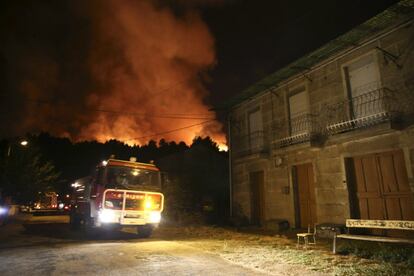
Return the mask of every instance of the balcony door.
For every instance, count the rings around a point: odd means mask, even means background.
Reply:
[[[263,140],[263,126],[261,113],[260,109],[257,109],[249,113],[249,146],[251,150],[259,150],[264,147],[263,146],[264,141]]]
[[[373,55],[368,55],[363,57],[344,68],[347,80],[348,92],[352,103],[349,107],[353,118],[359,118],[371,116],[383,112],[382,100],[383,96],[380,87],[380,80],[378,66]]]
[[[309,100],[307,92],[305,86],[301,86],[301,87],[294,89],[290,94],[288,98],[289,106],[289,124],[290,136],[293,136],[302,134],[306,134],[310,131],[309,109]]]

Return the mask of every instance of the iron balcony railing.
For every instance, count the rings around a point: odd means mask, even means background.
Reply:
[[[266,153],[268,150],[268,141],[267,136],[264,131],[257,131],[244,135],[234,136],[233,142],[232,149],[235,155],[240,156],[258,153]]]
[[[414,117],[413,107],[414,103],[414,96],[411,94],[402,96],[401,92],[398,93],[399,98],[394,91],[386,88],[379,88],[362,94],[353,98],[343,100],[334,104],[322,106],[318,114],[304,114],[287,119],[283,119],[274,121],[269,137],[262,131],[254,132],[247,135],[234,137],[232,147],[233,151],[237,156],[256,153],[263,153],[269,151],[268,145],[271,144],[273,149],[281,148],[300,143],[309,142],[314,146],[318,146],[323,144],[329,136],[349,131],[356,129],[368,127],[388,121],[394,125],[391,127],[401,127],[401,122],[405,122],[406,118],[410,116]],[[271,137],[271,143],[268,142]]]
[[[276,122],[273,128],[273,146],[276,148],[280,148],[295,144],[301,143],[309,141],[319,132],[320,128],[317,122],[317,116],[310,114],[301,114],[303,115],[296,116],[288,120],[280,120]]]
[[[332,135],[356,129],[370,126],[387,121],[397,114],[399,109],[397,100],[394,92],[386,88],[380,88],[340,102],[322,108],[320,116],[321,122],[327,135]]]

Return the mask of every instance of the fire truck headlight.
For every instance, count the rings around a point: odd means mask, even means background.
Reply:
[[[151,199],[149,198],[148,197],[145,201],[145,209],[147,210],[151,210],[153,207],[153,203]]]
[[[111,222],[115,222],[115,215],[114,211],[106,209],[103,210],[102,209],[99,215],[99,218],[100,222],[105,223]]]
[[[149,219],[150,223],[159,223],[161,219],[161,214],[158,212],[151,212],[149,216]]]
[[[0,215],[3,215],[8,213],[8,209],[3,207],[0,207]]]

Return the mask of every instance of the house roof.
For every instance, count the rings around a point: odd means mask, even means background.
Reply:
[[[340,52],[360,45],[365,39],[373,36],[379,32],[400,23],[404,22],[413,18],[414,14],[414,0],[403,0],[394,5],[372,18],[348,32],[340,36],[314,51],[298,59],[292,63],[273,73],[246,89],[220,106],[220,109],[230,108],[274,86],[291,77],[300,73],[305,73],[313,66],[331,57]]]

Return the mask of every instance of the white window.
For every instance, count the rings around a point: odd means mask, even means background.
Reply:
[[[351,113],[354,118],[358,118],[371,115],[383,111],[382,104],[382,92],[380,89],[380,82],[377,64],[373,55],[368,55],[349,65],[344,68],[345,72],[345,76],[347,79],[347,84],[349,96],[352,101],[352,105],[350,105]]]
[[[289,108],[289,119],[290,135],[292,136],[309,132],[310,124],[310,119],[309,115],[310,111],[309,104],[309,100],[307,92],[305,86],[301,86],[301,87],[294,89],[290,94],[288,98]]]
[[[254,111],[249,113],[249,140],[250,148],[259,148],[263,146],[263,124],[260,109],[258,109]]]
[[[261,114],[259,109],[258,109],[250,113],[249,114],[249,131],[250,133],[259,132],[263,131],[263,127]]]
[[[349,88],[352,94],[352,97],[356,97],[379,88],[379,80],[377,64],[376,64],[372,55],[369,55],[364,57],[353,63],[347,67],[348,73],[349,84]]]

